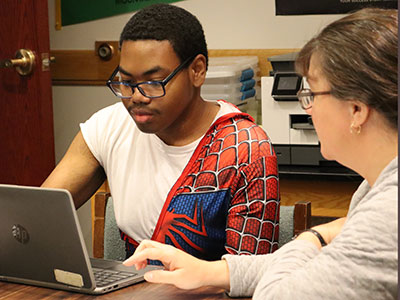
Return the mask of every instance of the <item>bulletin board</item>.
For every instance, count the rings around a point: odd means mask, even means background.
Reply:
[[[177,2],[183,0],[56,0],[56,29],[60,30],[62,26],[64,26],[86,22],[124,13],[136,11],[147,6],[157,3],[168,3]]]
[[[301,0],[303,1],[295,0],[275,0],[276,8],[276,15],[295,15],[318,14],[343,14],[366,7],[394,8],[397,9],[398,7],[398,0]]]

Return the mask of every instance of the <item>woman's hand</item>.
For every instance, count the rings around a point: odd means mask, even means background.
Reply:
[[[147,282],[172,284],[181,289],[192,289],[208,285],[220,287],[229,290],[229,272],[227,264],[224,260],[212,262],[204,261],[196,258],[172,246],[153,241],[145,240],[138,247],[133,255],[124,262],[124,265],[129,266],[135,265],[137,270],[144,268],[147,264],[147,259],[158,260],[162,262],[165,268],[164,270],[156,270],[147,272],[144,277]]]

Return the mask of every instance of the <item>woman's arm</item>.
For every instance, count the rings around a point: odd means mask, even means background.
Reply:
[[[342,217],[344,218],[340,218],[328,223],[319,225],[312,228],[320,234],[327,244],[330,244],[333,240],[341,231],[344,224],[346,220],[346,217]],[[317,237],[316,235],[309,231],[304,231],[304,232],[298,235],[296,239],[299,240],[304,240],[308,241],[312,243],[320,249],[322,248],[321,242],[320,241]]]
[[[143,269],[147,264],[147,259],[159,260],[165,265],[165,270],[161,270],[151,271],[145,274],[145,279],[150,282],[174,284],[173,285],[183,289],[191,289],[203,286],[210,285],[223,288],[230,292],[230,296],[252,296],[259,281],[268,268],[270,264],[273,265],[282,253],[290,257],[291,253],[286,253],[285,248],[279,250],[273,254],[252,256],[225,255],[221,261],[209,262],[198,259],[174,247],[153,241],[143,241],[136,250],[134,255],[125,261],[124,264],[129,266],[134,265],[138,269]],[[309,237],[305,232],[297,238],[300,240],[308,240],[304,244],[301,251],[302,255],[297,254],[293,257],[297,264],[300,266],[315,256],[319,251],[320,246],[313,245],[320,240],[314,241],[312,233]],[[342,227],[337,225],[344,223],[334,221],[334,224],[319,226],[319,230],[324,233],[324,237],[327,241],[331,240],[335,230]]]
[[[358,211],[348,218],[341,231],[331,242],[314,256],[308,259],[301,259],[306,253],[305,246],[315,244],[299,239],[280,248],[280,253],[268,267],[259,282],[253,296],[254,299],[396,299],[392,296],[397,295],[397,216],[395,211],[385,207],[395,207],[395,205],[387,205],[389,201],[380,199],[375,203],[365,202],[357,207]],[[318,250],[318,245],[313,247]]]

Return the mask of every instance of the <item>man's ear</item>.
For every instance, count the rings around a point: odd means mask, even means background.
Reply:
[[[206,59],[204,55],[200,54],[198,54],[194,59],[190,65],[189,68],[189,75],[191,79],[193,84],[195,87],[199,87],[204,83],[206,75]]]
[[[355,126],[363,126],[367,121],[370,116],[371,110],[369,106],[368,106],[364,103],[358,100],[350,100],[349,103],[349,107],[351,116],[352,124]]]

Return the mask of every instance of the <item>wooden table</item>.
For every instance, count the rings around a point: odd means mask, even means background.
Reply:
[[[45,299],[80,299],[106,299],[121,300],[125,299],[140,300],[205,300],[232,299],[224,293],[225,292],[221,289],[210,287],[205,287],[194,290],[182,290],[170,285],[157,284],[153,284],[145,282],[133,285],[107,294],[96,296],[51,289],[31,286],[28,285],[0,282],[0,300],[7,299],[7,300],[16,299],[42,300]],[[243,299],[251,299],[249,298],[240,298]]]

